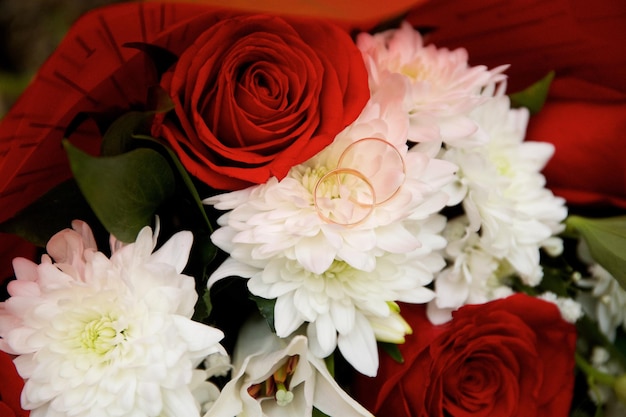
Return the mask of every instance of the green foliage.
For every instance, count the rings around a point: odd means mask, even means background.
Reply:
[[[554,71],[552,71],[539,81],[522,91],[508,95],[510,99],[512,107],[524,107],[528,108],[532,115],[539,112],[543,106],[547,97],[550,85],[555,75]]]
[[[202,296],[200,300],[196,304],[194,311],[193,320],[204,323],[208,318],[212,310],[212,303],[209,289],[205,287],[202,292]]]
[[[250,294],[249,298],[256,303],[258,309],[261,314],[266,320],[272,331],[272,332],[276,333],[274,322],[274,312],[276,301],[276,299],[267,299]]]
[[[312,417],[331,417],[314,407],[313,408]]]
[[[404,359],[399,349],[397,344],[390,343],[384,342],[379,342],[378,344],[381,349],[386,353],[395,361],[400,364],[404,363]]]
[[[175,178],[168,162],[161,154],[154,150],[145,148],[134,150],[117,156],[101,157],[93,157],[74,147],[66,139],[63,143],[68,155],[73,174],[83,195],[98,218],[108,231],[122,241],[133,242],[141,228],[150,225],[157,209],[175,191]]]
[[[334,379],[335,375],[335,357],[333,352],[329,356],[324,359],[325,364],[330,374]]]
[[[127,113],[115,120],[104,134],[101,149],[101,156],[113,156],[122,154],[133,149],[135,143],[134,135],[147,131],[150,121],[155,115],[150,112],[140,112],[136,111]]]
[[[207,227],[207,231],[212,232],[212,225],[206,214],[202,201],[196,188],[193,181],[176,155],[170,148],[163,145],[155,139],[151,137],[142,135],[138,135],[134,138],[150,142],[152,142],[155,146],[159,146],[163,151],[167,153],[176,170],[193,200]]]
[[[571,216],[566,220],[567,232],[577,234],[584,239],[594,260],[615,277],[622,288],[626,289],[626,216],[621,216],[608,218],[598,219],[585,218],[580,216]]]

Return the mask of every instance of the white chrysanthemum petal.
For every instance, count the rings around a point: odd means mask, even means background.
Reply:
[[[333,352],[337,345],[337,333],[332,319],[329,314],[320,314],[314,322],[308,325],[307,330],[307,334],[310,341],[311,351],[317,356],[323,358],[328,356]]]
[[[238,261],[233,258],[229,258],[221,264],[211,275],[209,279],[208,286],[211,287],[214,283],[223,278],[233,276],[246,277],[250,277],[259,272],[259,269],[244,263]]]
[[[290,335],[304,322],[302,318],[298,313],[294,314],[293,304],[294,306],[293,294],[290,293],[276,299],[274,322],[276,333],[279,337],[286,337]]]
[[[364,251],[359,249],[359,246],[346,245],[341,248],[337,254],[336,259],[341,260],[356,269],[367,271],[373,271],[376,267],[376,258],[372,252],[374,251]]]
[[[420,287],[422,288],[416,288],[408,289],[404,291],[397,297],[397,301],[405,302],[409,303],[418,304],[424,304],[430,301],[435,297],[435,293],[431,289]]]
[[[440,325],[449,322],[452,318],[452,314],[457,308],[441,308],[437,306],[433,303],[429,303],[427,306],[427,315],[430,322],[435,325]]]
[[[337,332],[341,334],[350,332],[354,328],[356,312],[354,305],[345,299],[340,299],[331,301],[330,306],[330,314]]]
[[[207,356],[214,353],[226,353],[218,342],[223,339],[224,335],[222,331],[202,324],[198,322],[190,320],[186,317],[173,315],[172,319],[180,337],[187,345],[191,359],[202,359]]]
[[[160,248],[151,255],[151,262],[156,263],[160,263],[174,266],[177,273],[181,273],[187,263],[193,240],[193,234],[188,231],[182,231],[174,235]]]
[[[437,307],[442,308],[451,308],[455,309],[460,306],[464,305],[469,295],[469,285],[464,278],[465,274],[452,268],[447,268],[438,275],[436,280],[437,292],[443,296],[437,298],[436,303]]]
[[[197,415],[198,411],[195,399],[192,393],[187,389],[179,389],[175,390],[167,391],[163,393],[163,408],[160,416],[167,417],[173,417]]]
[[[375,336],[371,326],[365,317],[361,313],[356,313],[354,331],[344,334],[340,334],[337,339],[337,346],[342,354],[355,369],[365,375],[374,377],[377,373],[378,367],[378,356]]]
[[[327,270],[333,262],[336,253],[331,246],[326,245],[326,239],[323,234],[319,234],[313,237],[301,239],[295,246],[295,254],[297,261],[308,270],[316,274],[320,274]]]
[[[376,235],[378,239],[377,244],[380,249],[393,253],[408,253],[418,249],[421,245],[418,239],[401,225],[401,224],[395,223],[377,229]]]

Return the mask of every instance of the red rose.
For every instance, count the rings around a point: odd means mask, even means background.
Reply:
[[[174,100],[176,120],[166,119],[163,125],[152,130],[156,135],[161,134],[175,150],[187,170],[202,181],[218,189],[235,189],[266,182],[272,176],[283,178],[291,167],[310,158],[327,146],[342,129],[356,119],[369,97],[367,73],[360,53],[349,36],[336,26],[321,21],[291,18],[287,19],[263,15],[244,15],[220,20],[210,26],[190,45],[183,52],[173,70],[164,76],[162,84]]]
[[[22,389],[24,385],[24,381],[18,374],[10,356],[4,352],[0,351],[0,416],[5,417],[27,417],[30,413],[22,409],[20,405],[20,397]]]
[[[453,320],[445,325],[435,326],[428,321],[423,306],[403,306],[403,315],[415,332],[400,348],[406,363],[400,365],[382,352],[378,376],[374,380],[359,376],[355,388],[355,397],[378,416],[409,417],[518,417],[555,417],[568,415],[574,382],[574,356],[576,335],[574,326],[563,321],[555,305],[521,294],[480,305],[465,306],[454,313]]]

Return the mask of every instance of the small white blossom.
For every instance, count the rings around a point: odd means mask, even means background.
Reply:
[[[470,230],[467,216],[460,216],[447,222],[444,236],[448,242],[445,251],[445,255],[451,265],[436,275],[435,286],[436,298],[429,303],[427,310],[430,321],[435,324],[441,324],[452,319],[452,312],[467,304],[480,304],[500,298],[506,297],[512,294],[512,289],[504,284],[503,279],[512,272],[510,266],[482,247],[480,238],[477,232]]]
[[[598,322],[599,328],[610,340],[614,340],[616,330],[619,326],[626,330],[626,292],[611,274],[598,264],[594,264],[589,267],[591,277],[577,281],[579,286],[590,289],[590,292],[579,292],[578,300],[582,305],[585,311],[590,317]]]
[[[595,383],[588,389],[588,395],[595,404],[602,407],[603,413],[602,415],[608,417],[620,417],[625,415],[626,411],[626,405],[621,402],[615,394],[613,387],[597,383]],[[598,346],[594,346],[591,353],[590,361],[592,366],[600,372],[617,377],[624,374],[624,370],[617,360],[611,359],[611,355],[605,348]]]
[[[574,323],[583,316],[583,312],[582,307],[579,303],[572,299],[568,297],[559,297],[555,294],[551,292],[545,292],[537,297],[544,300],[554,304],[558,307],[564,320],[570,323]]]

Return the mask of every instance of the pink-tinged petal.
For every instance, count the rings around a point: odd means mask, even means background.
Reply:
[[[28,259],[24,258],[14,258],[13,261],[13,268],[17,276],[21,277],[19,279],[23,281],[36,281],[38,277],[37,266],[35,263]]]

